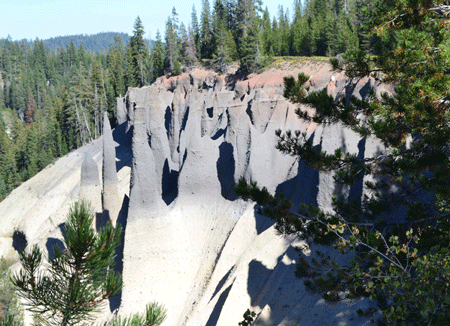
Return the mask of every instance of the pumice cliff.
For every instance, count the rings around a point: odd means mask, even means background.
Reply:
[[[368,79],[354,81],[332,72],[328,64],[311,62],[285,70],[272,69],[244,80],[233,74],[221,75],[198,69],[177,77],[159,79],[152,85],[137,89],[129,89],[125,97],[117,99],[117,117],[120,124],[111,134],[106,123],[104,137],[62,158],[17,189],[0,204],[1,227],[0,240],[0,253],[12,261],[17,258],[13,243],[13,233],[19,229],[29,242],[47,246],[50,239],[61,238],[59,224],[63,222],[71,203],[89,193],[97,191],[96,200],[103,194],[103,205],[98,214],[109,211],[109,218],[125,227],[121,269],[124,283],[122,294],[108,307],[124,314],[142,311],[147,303],[156,300],[168,308],[168,318],[164,325],[190,325],[194,326],[237,325],[247,307],[257,313],[256,325],[362,325],[368,321],[357,316],[356,309],[369,303],[364,300],[328,305],[318,296],[307,293],[302,281],[294,277],[295,263],[298,258],[295,239],[278,235],[271,220],[258,214],[254,204],[237,198],[233,188],[240,178],[256,181],[273,193],[284,193],[296,206],[303,201],[330,210],[332,196],[347,191],[361,196],[363,188],[348,189],[336,187],[331,174],[319,173],[307,167],[295,158],[283,155],[275,149],[276,141],[275,130],[302,130],[329,152],[342,145],[359,155],[367,155],[381,149],[371,139],[359,140],[354,133],[338,125],[324,126],[302,122],[294,113],[296,106],[284,100],[282,76],[296,75],[302,71],[312,76],[309,82],[311,89],[325,89],[334,97],[365,96],[372,87],[378,93],[385,89]],[[83,172],[89,166],[89,175],[97,176],[94,183],[80,189],[80,170],[85,157]],[[103,172],[101,187],[95,169]],[[19,208],[13,203],[24,199],[28,201]]]

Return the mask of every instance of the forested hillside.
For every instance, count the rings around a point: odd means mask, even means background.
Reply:
[[[73,42],[77,48],[81,45],[88,51],[102,52],[108,49],[110,44],[114,42],[114,39],[116,35],[120,36],[124,45],[128,45],[130,37],[127,33],[104,32],[91,35],[86,35],[80,34],[76,35],[58,36],[43,40],[44,45],[52,51],[57,48],[61,47],[65,47],[69,42]]]
[[[214,0],[211,7],[209,0],[203,0],[200,15],[193,6],[191,22],[180,22],[175,7],[167,18],[164,39],[158,30],[153,47],[142,38],[145,32],[139,17],[135,20],[133,36],[126,45],[123,41],[123,34],[116,35],[106,52],[87,51],[82,42],[82,38],[64,44],[65,37],[54,38],[50,43],[37,39],[31,44],[25,40],[21,42],[14,42],[10,39],[0,39],[0,108],[3,118],[0,123],[0,199],[4,198],[15,187],[32,176],[56,158],[61,156],[101,135],[102,112],[107,111],[114,126],[116,97],[125,94],[127,87],[137,87],[152,83],[159,76],[166,74],[179,74],[193,66],[200,64],[224,72],[230,63],[238,61],[244,74],[256,71],[271,63],[274,56],[331,56],[359,47],[370,48],[372,39],[360,26],[370,13],[369,0],[311,0],[303,2],[295,0],[293,14],[279,6],[279,12],[273,17],[258,0]]]

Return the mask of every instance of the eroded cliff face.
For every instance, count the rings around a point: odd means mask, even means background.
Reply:
[[[69,206],[80,197],[93,196],[98,228],[108,218],[125,228],[124,246],[118,253],[119,261],[118,270],[123,273],[124,286],[122,294],[112,300],[109,308],[124,313],[142,311],[147,303],[156,300],[168,308],[168,318],[164,325],[237,325],[246,309],[250,308],[257,313],[256,325],[359,325],[367,322],[354,312],[366,301],[345,302],[330,307],[319,298],[306,292],[302,281],[294,278],[295,262],[299,255],[294,249],[295,239],[278,235],[271,220],[259,215],[254,205],[237,198],[233,188],[241,177],[255,181],[273,193],[284,193],[297,207],[299,203],[310,203],[329,210],[332,195],[350,191],[355,196],[362,196],[362,182],[350,189],[335,186],[332,175],[314,171],[293,157],[283,155],[275,149],[276,144],[275,129],[305,131],[315,144],[321,144],[324,150],[331,151],[341,146],[364,157],[380,149],[371,139],[361,140],[353,133],[338,125],[324,126],[301,122],[294,113],[296,106],[284,100],[282,77],[304,72],[312,76],[309,82],[310,89],[325,89],[333,97],[365,96],[372,87],[377,93],[386,90],[368,79],[353,81],[331,71],[329,64],[308,62],[299,67],[270,70],[243,80],[232,74],[220,76],[210,71],[196,70],[177,77],[159,79],[153,85],[139,89],[129,89],[125,98],[117,99],[117,114],[119,125],[113,132],[113,139],[108,135],[62,158],[17,189],[0,204],[1,227],[0,240],[0,254],[16,259],[14,231],[20,231],[29,243],[38,243],[50,251],[51,245],[61,240],[61,229]],[[116,176],[114,172],[112,150],[115,146]],[[80,186],[80,170],[83,179]]]
[[[341,146],[362,156],[378,148],[370,141],[360,141],[353,133],[338,126],[325,127],[300,121],[294,113],[296,106],[286,101],[283,96],[282,75],[297,74],[301,69],[287,71],[269,71],[242,81],[233,75],[219,76],[211,72],[198,70],[168,79],[160,79],[152,86],[129,90],[126,97],[118,105],[119,115],[132,133],[133,162],[131,169],[130,202],[126,227],[123,270],[124,288],[121,300],[122,312],[129,312],[151,300],[156,300],[166,305],[169,311],[168,325],[235,325],[242,319],[241,315],[249,306],[259,314],[255,325],[320,325],[357,318],[353,310],[342,313],[345,303],[331,308],[318,305],[318,298],[306,295],[302,282],[294,279],[293,274],[296,258],[292,238],[283,238],[276,234],[271,221],[257,214],[254,205],[238,199],[234,191],[235,184],[243,177],[266,187],[273,193],[284,193],[297,205],[302,202],[314,204],[324,209],[331,209],[331,196],[350,190],[357,196],[362,194],[362,184],[352,189],[335,188],[331,174],[319,173],[310,169],[293,157],[283,155],[276,150],[275,129],[306,131],[314,142],[329,151]],[[352,82],[341,75],[333,75],[327,64],[311,64],[302,67],[302,71],[315,74],[308,83],[312,90],[326,89],[334,97],[365,96],[374,83],[369,79]]]

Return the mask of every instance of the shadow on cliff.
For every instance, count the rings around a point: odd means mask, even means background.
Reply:
[[[23,251],[26,247],[28,243],[25,233],[19,230],[15,230],[13,234],[12,240],[13,244],[12,245],[15,250],[19,253]]]
[[[298,259],[298,253],[291,245],[283,254],[279,256],[277,263],[273,269],[268,268],[261,262],[257,260],[252,260],[249,264],[248,268],[247,291],[251,300],[251,306],[258,306],[262,309],[267,305],[276,305],[278,302],[277,295],[281,288],[277,285],[281,285],[286,275],[291,280],[296,267],[294,263],[287,265],[283,262],[283,257],[287,256],[288,260],[292,261]],[[283,306],[283,310],[285,310],[287,314],[278,313],[270,316],[270,320],[266,322],[262,321],[264,323],[259,322],[258,325],[279,325],[289,313],[289,307]],[[295,279],[299,286],[303,286],[303,281],[299,279]]]
[[[361,200],[363,195],[364,175],[364,171],[360,171],[357,176],[357,180],[352,186],[350,189],[349,196],[352,199],[356,199],[359,203],[359,207],[361,204]],[[366,141],[365,137],[358,142],[358,153],[357,158],[361,160],[363,160],[365,156],[365,151]]]
[[[111,222],[111,221],[108,210],[105,210],[101,213],[96,213],[95,223],[95,227],[97,232],[101,230],[106,225],[108,221]]]
[[[319,172],[313,168],[309,167],[302,161],[298,161],[298,167],[296,176],[278,185],[276,189],[275,196],[278,197],[282,195],[287,199],[291,201],[293,205],[292,210],[297,211],[301,203],[318,207],[318,203],[317,199],[319,187]],[[314,138],[315,130],[309,137],[308,141],[312,142]],[[322,145],[320,144],[315,147]]]
[[[230,291],[234,282],[233,280],[233,283],[228,286],[222,293],[219,298],[207,322],[205,326],[213,326],[217,325],[218,320],[220,316],[222,309],[228,297]]]
[[[113,137],[114,141],[120,145],[116,147],[116,171],[118,171],[125,166],[131,167],[132,159],[132,149],[131,145],[132,141],[133,127],[131,127],[127,132],[127,122],[117,125],[113,131]]]
[[[295,268],[295,264],[286,265],[283,261],[285,254],[291,260],[297,259],[298,254],[291,245],[278,259],[277,263],[273,269],[268,268],[261,262],[253,259],[248,266],[247,291],[251,300],[251,306],[259,306],[262,310],[266,305],[274,304],[277,300],[276,296],[279,289],[272,288],[274,284],[281,284],[286,274],[289,277],[294,274]],[[216,325],[219,319],[220,315],[234,283],[234,279],[229,286],[221,293],[205,326],[211,326]],[[226,282],[230,277],[234,269],[234,265],[221,280],[215,290],[211,299],[218,293]],[[270,325],[277,325],[281,323],[286,316],[282,314],[277,314],[277,316],[271,316]],[[236,312],[239,314],[244,312],[249,307],[242,307],[242,311]],[[302,286],[302,281],[298,280],[300,286]]]
[[[235,187],[236,185],[234,180],[235,166],[235,161],[233,151],[233,146],[227,142],[223,142],[219,147],[219,157],[216,164],[217,169],[217,173],[221,188],[221,194],[225,199],[230,200],[234,200],[238,198],[235,192]]]
[[[166,159],[164,164],[162,176],[162,197],[166,205],[170,205],[178,196],[178,181],[179,171],[175,170],[171,170],[169,167],[168,159]]]
[[[125,195],[123,200],[121,209],[118,215],[117,226],[122,226],[122,232],[120,241],[120,245],[116,249],[116,259],[114,268],[115,272],[121,275],[123,274],[123,267],[124,245],[125,236],[127,221],[129,201],[129,196]],[[122,292],[121,292],[115,296],[110,298],[109,301],[110,311],[112,312],[119,308],[121,304],[122,296]]]
[[[363,85],[359,84],[361,80],[361,78],[357,78],[355,79],[351,79],[349,83],[345,86],[345,91],[344,95],[346,100],[346,103],[349,104],[352,96],[356,96],[354,95],[357,94],[363,99],[366,99],[368,96],[371,88],[372,89],[373,88],[369,78]]]
[[[230,90],[234,90],[235,88],[236,83],[240,81],[245,80],[246,76],[245,74],[238,70],[236,72],[232,74],[228,74],[225,80],[227,86]]]
[[[275,221],[259,213],[260,209],[260,205],[255,205],[254,210],[256,229],[257,235],[261,234],[271,227],[271,226],[275,224]]]
[[[66,249],[64,244],[62,240],[55,238],[49,237],[46,242],[46,246],[49,258],[52,259],[54,258],[54,253],[56,248],[58,248],[62,251],[64,251]]]

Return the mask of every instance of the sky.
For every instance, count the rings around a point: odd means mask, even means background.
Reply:
[[[11,36],[12,40],[26,40],[45,39],[53,37],[80,34],[95,34],[101,32],[124,32],[132,35],[134,21],[139,15],[143,24],[145,32],[144,38],[155,38],[157,29],[164,38],[165,22],[171,13],[172,7],[176,8],[180,22],[184,22],[187,27],[191,20],[192,6],[195,5],[198,19],[200,18],[201,8],[201,0],[175,0],[169,1],[155,0],[48,0],[0,0],[0,39]],[[292,16],[294,0],[264,0],[262,8],[268,7],[271,18],[277,15],[279,5],[289,9]],[[214,0],[210,0],[211,6]]]

